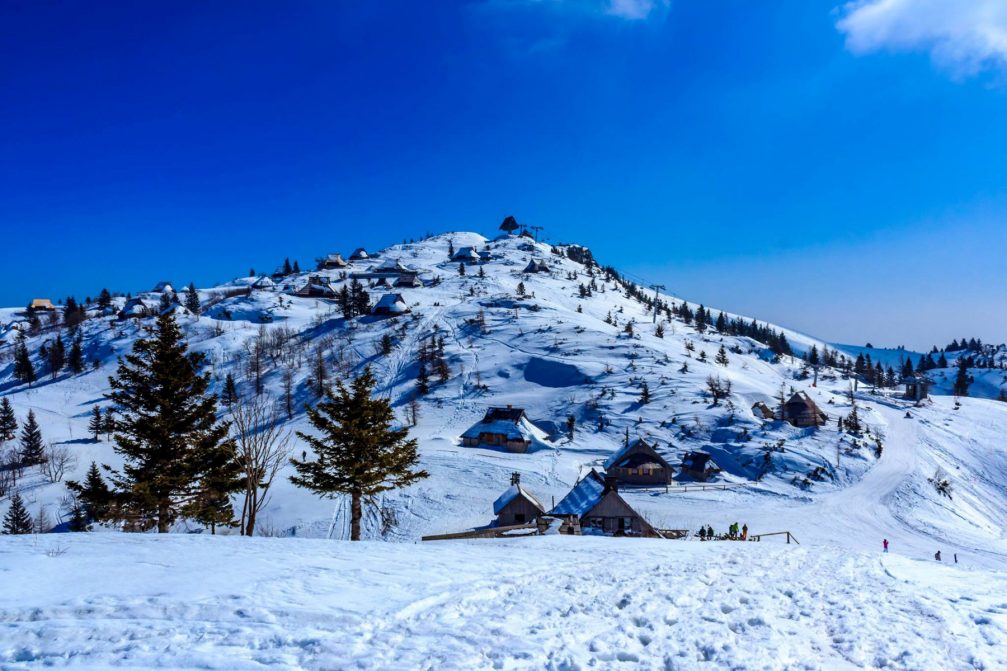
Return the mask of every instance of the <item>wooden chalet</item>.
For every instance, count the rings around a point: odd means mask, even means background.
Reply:
[[[394,286],[400,288],[419,288],[423,286],[422,282],[414,271],[408,273],[404,273],[398,276],[394,282]]]
[[[493,525],[499,527],[524,524],[530,523],[545,514],[545,509],[539,501],[520,484],[520,473],[513,473],[511,479],[511,485],[494,503],[494,513],[496,517]]]
[[[523,270],[524,273],[537,273],[542,272],[547,273],[551,271],[548,266],[544,261],[537,259],[532,259]]]
[[[904,378],[903,381],[905,388],[904,398],[910,400],[918,402],[928,398],[929,389],[931,382],[928,378],[920,375],[915,375]]]
[[[586,534],[616,536],[635,536],[652,537],[661,535],[619,495],[616,478],[604,478],[593,469],[588,475],[581,479],[548,515],[562,519],[564,523],[561,531]]]
[[[615,478],[620,484],[641,485],[657,485],[666,486],[672,481],[674,469],[651,445],[642,439],[637,440],[622,448],[606,461],[605,466],[607,476]]]
[[[29,306],[31,310],[37,310],[52,311],[56,309],[49,298],[37,298],[32,300]]]
[[[147,305],[141,298],[138,297],[128,300],[118,314],[119,320],[132,319],[139,319],[152,315],[154,311],[152,307]]]
[[[457,250],[451,259],[454,262],[479,263],[482,259],[481,255],[471,246],[466,246]]]
[[[382,296],[374,306],[371,311],[373,315],[387,316],[403,314],[409,312],[409,308],[401,294],[395,293],[390,293]]]
[[[328,298],[336,298],[337,292],[327,280],[317,275],[311,275],[305,284],[295,291],[295,295],[303,297]]]
[[[350,255],[349,260],[353,261],[358,260],[365,260],[371,258],[371,257],[366,251],[363,247],[358,248]]]
[[[782,415],[784,420],[797,427],[813,427],[822,426],[828,422],[828,416],[820,410],[812,398],[805,391],[799,391],[794,393],[784,405]]]
[[[349,264],[343,259],[341,254],[336,253],[334,254],[329,254],[319,262],[319,269],[322,270],[339,269],[344,268]]]
[[[545,434],[532,424],[523,408],[508,407],[490,407],[483,418],[462,434],[461,441],[464,447],[501,447],[510,452],[526,453],[536,440],[545,441]]]
[[[694,480],[702,482],[706,481],[721,471],[713,460],[711,455],[704,452],[692,451],[685,454],[682,458],[680,468],[682,473]]]

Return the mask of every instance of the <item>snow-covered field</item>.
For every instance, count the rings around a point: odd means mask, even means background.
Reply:
[[[256,669],[782,669],[997,669],[1007,667],[1007,574],[876,553],[851,552],[837,546],[804,547],[777,543],[684,542],[552,536],[522,539],[414,544],[222,537],[89,535],[0,538],[0,666],[5,669],[44,667]]]
[[[996,668],[1004,662],[992,646],[1003,640],[1007,557],[1007,404],[994,400],[1003,371],[977,371],[977,398],[934,397],[918,406],[891,391],[856,390],[856,405],[870,432],[858,437],[837,431],[837,418],[850,412],[850,381],[826,369],[815,386],[799,358],[774,359],[764,343],[664,318],[664,337],[656,334],[650,311],[601,274],[524,237],[492,241],[474,233],[454,233],[385,249],[377,260],[354,262],[347,272],[360,272],[396,260],[418,271],[426,286],[400,289],[411,315],[344,319],[331,300],[290,295],[309,273],[288,277],[277,288],[237,295],[247,277],[200,289],[205,315],[178,317],[193,349],[206,353],[216,392],[230,373],[244,395],[252,393],[249,357],[257,337],[271,342],[263,368],[264,394],[281,399],[283,370],[293,371],[296,412],[285,428],[305,430],[303,404],[313,402],[307,364],[319,350],[334,375],[351,376],[369,364],[404,424],[416,386],[418,348],[434,333],[442,339],[450,375],[419,402],[415,436],[428,480],[381,498],[384,516],[368,509],[364,537],[392,542],[347,545],[348,507],[294,487],[283,471],[260,518],[258,533],[282,538],[141,537],[116,533],[0,539],[1,668],[53,664],[186,668],[619,668],[763,668]],[[485,525],[512,472],[548,507],[622,445],[626,435],[647,438],[675,467],[687,450],[708,451],[723,471],[714,482],[732,487],[722,491],[684,490],[691,480],[679,473],[671,490],[622,488],[622,495],[658,528],[681,530],[746,522],[753,534],[790,530],[802,545],[570,538],[415,544],[418,537]],[[67,448],[76,460],[63,479],[81,478],[91,461],[118,466],[111,442],[89,438],[87,424],[92,406],[103,406],[116,359],[140,336],[145,323],[97,317],[81,326],[86,354],[99,368],[51,379],[37,356],[40,381],[30,387],[15,383],[9,354],[23,311],[0,309],[0,393],[10,399],[20,420],[33,409],[46,441]],[[535,448],[526,454],[460,446],[459,437],[493,405],[523,406],[537,427]],[[757,400],[772,404],[781,388],[808,392],[830,419],[817,430],[757,418],[750,409]],[[18,485],[31,513],[64,522],[66,486],[32,469]],[[490,250],[493,259],[462,274],[447,258],[448,244]],[[732,382],[731,403],[712,404],[704,389],[710,375]],[[797,353],[827,342],[783,329]],[[929,481],[939,470],[952,482],[952,497],[940,495]],[[873,350],[875,359],[898,364],[903,350]],[[544,259],[551,273],[522,273],[531,258]],[[27,339],[33,354],[54,335],[47,331]],[[958,554],[958,567],[935,564],[938,548],[947,560]],[[345,281],[337,270],[321,272],[338,289]],[[562,427],[572,414],[577,425],[572,441]],[[651,403],[639,403],[642,381],[649,385]],[[879,557],[882,538],[892,541],[892,555]],[[382,356],[379,343],[391,335],[393,351]],[[727,366],[714,362],[721,345],[729,355]],[[936,393],[948,393],[940,374]],[[158,293],[140,293],[152,305]]]

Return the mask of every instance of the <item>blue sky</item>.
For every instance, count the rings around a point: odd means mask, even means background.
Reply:
[[[505,214],[543,227],[550,240],[587,243],[603,261],[667,286],[685,297],[836,340],[925,346],[965,335],[1007,341],[1005,250],[1007,214],[1007,13],[998,0],[980,0],[951,12],[942,0],[784,0],[754,3],[723,0],[481,0],[472,2],[4,3],[0,16],[0,214],[3,230],[0,304],[22,305],[35,296],[94,295],[101,287],[134,292],[162,279],[207,284],[297,258],[304,265],[325,252],[381,245],[448,229],[492,233]]]

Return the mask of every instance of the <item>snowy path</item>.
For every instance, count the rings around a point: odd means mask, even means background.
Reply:
[[[1000,647],[1007,643],[1007,574],[964,570],[892,556],[846,554],[785,546],[555,537],[506,541],[415,545],[210,537],[92,534],[56,539],[0,538],[0,668],[73,667],[81,668],[360,669],[841,669],[1007,669]],[[45,551],[59,540],[67,553],[51,558]]]

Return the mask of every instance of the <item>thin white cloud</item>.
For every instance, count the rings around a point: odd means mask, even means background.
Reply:
[[[610,17],[628,21],[642,21],[664,16],[672,0],[486,0],[485,4],[499,8],[536,8],[560,14],[583,16]]]
[[[837,27],[846,35],[847,46],[855,55],[884,50],[898,51],[928,51],[935,64],[957,77],[965,77],[987,72],[1007,73],[1007,0],[858,0],[844,5]]]

